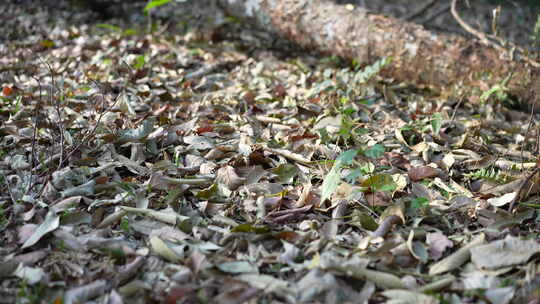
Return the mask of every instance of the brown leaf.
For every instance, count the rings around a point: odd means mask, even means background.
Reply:
[[[175,304],[180,300],[192,298],[194,297],[194,293],[195,291],[194,287],[190,286],[180,286],[176,285],[169,290],[168,293],[165,298],[165,303],[168,304]]]
[[[7,97],[8,96],[10,96],[13,92],[13,91],[12,87],[5,85],[4,85],[2,89],[2,91],[3,95]]]
[[[225,185],[228,189],[233,190],[237,189],[240,186],[244,183],[245,179],[238,176],[235,171],[233,167],[229,166],[226,166],[221,168],[217,171],[216,178],[216,182]]]
[[[408,174],[409,178],[413,181],[419,181],[424,179],[427,178],[435,177],[439,175],[440,170],[437,169],[432,167],[426,166],[419,166],[417,167],[411,167],[408,172]]]
[[[383,161],[382,159],[382,164],[386,164],[386,162],[398,168],[403,169],[409,169],[410,165],[409,160],[404,157],[401,153],[389,152],[384,155],[385,159]]]
[[[439,260],[442,256],[445,250],[453,247],[453,242],[448,239],[444,234],[436,232],[438,233],[428,233],[426,237],[427,244],[430,246],[429,251],[432,259]]]
[[[374,206],[387,206],[391,204],[392,202],[391,196],[388,193],[384,192],[377,192],[373,193],[366,193],[365,197],[369,204],[369,205]]]
[[[249,156],[250,165],[260,165],[264,167],[262,168],[270,168],[271,166],[271,160],[264,156],[265,155],[261,152],[263,151],[253,151]]]

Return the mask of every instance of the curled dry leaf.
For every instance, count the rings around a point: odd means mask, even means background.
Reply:
[[[49,211],[46,216],[44,220],[26,240],[22,246],[23,249],[31,246],[35,244],[43,237],[47,234],[55,230],[59,227],[60,221],[60,216],[53,211]]]

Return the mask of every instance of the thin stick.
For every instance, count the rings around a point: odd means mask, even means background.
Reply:
[[[452,0],[451,7],[451,12],[456,21],[460,24],[461,27],[474,36],[486,45],[494,48],[502,53],[511,53],[511,51],[507,50],[497,43],[503,44],[503,40],[498,37],[490,35],[489,36],[473,28],[462,19],[459,15],[456,8],[457,4],[457,0]],[[528,57],[523,55],[524,53],[523,49],[513,45],[513,46],[519,53],[519,59],[521,59],[532,65],[533,67],[540,68],[540,63],[533,60]],[[491,41],[496,40],[497,42]]]
[[[515,197],[512,200],[509,207],[509,211],[512,212],[515,204],[520,198],[524,188],[535,175],[540,171],[540,167],[537,167],[524,179],[519,188],[517,192]]]
[[[61,156],[64,154],[64,143],[65,145],[64,133],[65,129],[62,120],[62,115],[59,101],[56,102],[54,99],[55,96],[54,91],[56,84],[54,76],[54,71],[48,62],[39,57],[39,58],[47,67],[51,76],[51,87],[49,99],[50,99],[51,105],[53,105],[58,117],[58,127],[60,135],[60,141],[59,139],[60,148],[60,152]],[[60,170],[63,164],[63,157],[61,157],[58,165],[57,169]]]

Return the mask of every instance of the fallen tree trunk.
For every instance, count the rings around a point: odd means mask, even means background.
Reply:
[[[476,89],[482,92],[495,85],[505,84],[511,94],[515,95],[530,105],[540,106],[540,69],[524,57],[514,58],[498,49],[475,40],[453,35],[436,34],[426,30],[421,26],[384,16],[371,14],[365,9],[348,7],[321,0],[218,0],[227,13],[248,21],[263,29],[273,32],[305,48],[314,49],[324,53],[333,54],[368,65],[383,57],[392,57],[392,64],[384,71],[383,75],[408,84],[425,85],[438,90],[448,90],[459,84],[461,92],[465,87],[470,94]]]

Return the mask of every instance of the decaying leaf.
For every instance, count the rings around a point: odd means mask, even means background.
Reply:
[[[479,269],[494,269],[511,266],[527,262],[532,256],[540,252],[540,244],[533,240],[524,240],[515,237],[507,236],[504,240],[500,240],[487,244],[471,248],[471,260]]]
[[[29,238],[25,241],[21,248],[26,248],[31,246],[35,244],[43,237],[47,234],[55,230],[59,227],[60,221],[60,216],[53,211],[49,211],[46,216],[43,222],[38,226],[36,228]]]

